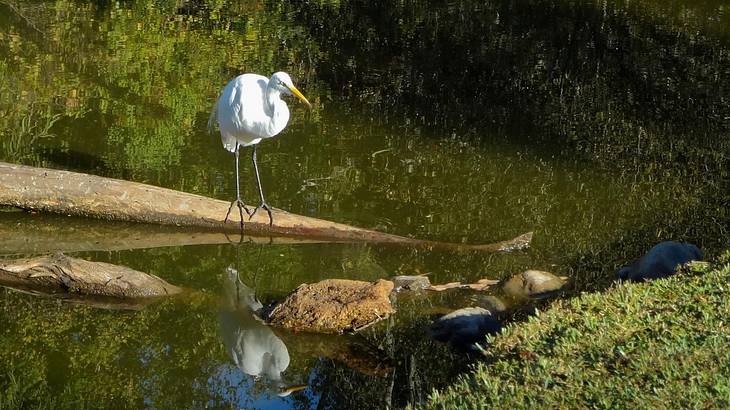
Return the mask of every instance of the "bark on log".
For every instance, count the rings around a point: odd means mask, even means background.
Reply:
[[[28,289],[38,290],[44,293],[66,293],[121,298],[146,298],[170,295],[180,293],[181,289],[155,276],[125,267],[101,262],[94,262],[68,257],[60,253],[50,256],[45,256],[28,259],[5,261],[0,261],[0,285]]]
[[[0,205],[14,206],[22,209],[111,220],[207,228],[213,230],[239,232],[239,222],[234,220],[223,223],[229,207],[228,202],[154,186],[133,182],[72,172],[17,165],[0,162]],[[466,249],[490,252],[511,251],[528,247],[533,233],[525,234],[511,240],[485,245],[465,245],[413,239],[289,213],[279,209],[273,209],[274,226],[269,227],[267,214],[259,211],[252,220],[245,222],[245,233],[250,234],[303,237],[342,241],[360,241],[394,243],[437,248]]]

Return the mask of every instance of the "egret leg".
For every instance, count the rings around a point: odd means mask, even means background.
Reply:
[[[232,201],[230,205],[223,223],[227,223],[229,217],[234,205],[238,207],[240,219],[240,225],[242,231],[243,229],[244,220],[243,217],[243,211],[245,211],[247,215],[252,216],[251,212],[249,210],[245,205],[241,199],[240,194],[239,167],[239,151],[240,145],[236,144],[236,148],[234,153],[235,157],[236,188],[236,200]]]
[[[258,209],[263,209],[267,211],[270,221],[269,225],[273,227],[273,221],[272,212],[270,207],[265,201],[259,174],[257,163],[256,149],[256,145],[253,145],[253,149],[252,158],[257,182],[260,196],[261,203],[249,214],[249,220],[255,215]]]

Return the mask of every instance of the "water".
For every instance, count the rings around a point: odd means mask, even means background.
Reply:
[[[130,247],[76,249],[75,256],[120,264],[160,276],[190,292],[134,311],[104,309],[0,290],[1,383],[6,392],[0,404],[18,404],[19,396],[54,407],[104,407],[379,408],[423,401],[433,388],[446,386],[471,360],[429,340],[426,330],[432,316],[477,302],[477,294],[454,293],[399,297],[396,316],[356,336],[299,335],[260,325],[232,295],[231,268],[263,303],[281,298],[299,284],[329,278],[373,280],[399,274],[428,274],[433,283],[506,277],[531,267],[571,277],[570,292],[605,289],[616,269],[662,239],[690,240],[711,255],[721,250],[727,236],[729,95],[728,13],[725,6],[695,2],[667,5],[660,2],[466,2],[456,3],[338,2],[322,4],[216,1],[58,2],[0,2],[0,160],[128,179],[229,200],[235,196],[233,158],[205,128],[211,106],[225,83],[240,72],[288,71],[315,107],[310,111],[291,99],[292,120],[280,137],[261,143],[258,152],[263,184],[269,204],[297,213],[416,238],[482,244],[535,231],[530,251],[499,255],[429,251],[372,244],[227,244],[137,249]],[[102,223],[54,216],[1,212],[0,220],[7,237],[28,238],[36,246],[73,237],[164,234],[164,228]],[[252,202],[257,196],[248,151],[242,152],[242,196]],[[280,398],[285,388],[299,385],[307,388]],[[246,355],[235,349],[239,339],[253,350]]]

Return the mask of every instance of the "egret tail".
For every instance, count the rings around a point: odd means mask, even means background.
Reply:
[[[207,129],[209,133],[213,134],[215,122],[217,118],[218,105],[218,101],[216,98],[216,102],[213,107],[211,111],[207,125]]]

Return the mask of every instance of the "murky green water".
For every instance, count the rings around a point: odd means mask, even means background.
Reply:
[[[453,293],[399,298],[397,315],[357,336],[329,337],[295,334],[265,327],[249,317],[234,296],[230,268],[264,303],[281,297],[300,284],[331,277],[373,280],[398,274],[429,273],[432,283],[505,277],[531,267],[572,277],[572,292],[607,287],[615,269],[662,239],[694,241],[710,255],[728,245],[728,166],[730,118],[730,23],[726,5],[711,3],[521,1],[441,3],[364,2],[288,3],[218,1],[56,2],[2,0],[0,4],[0,160],[128,179],[229,200],[234,196],[233,158],[205,128],[211,106],[225,83],[240,72],[288,71],[315,107],[310,111],[291,100],[291,123],[280,136],[259,145],[259,163],[269,204],[293,212],[417,238],[483,244],[535,231],[530,251],[501,255],[437,252],[372,244],[228,244],[140,249],[88,247],[72,255],[131,266],[192,290],[188,294],[134,311],[103,309],[0,290],[0,384],[6,391],[0,406],[47,402],[49,407],[381,408],[425,400],[432,388],[445,386],[469,362],[427,338],[429,318],[450,308],[477,303],[478,295]],[[70,234],[112,236],[116,232],[159,233],[158,228],[95,223],[62,217],[1,212],[3,231],[39,246]],[[257,195],[247,151],[242,157],[243,197],[253,203]],[[309,387],[282,398],[277,393],[300,383]],[[13,252],[7,239],[4,258]]]

